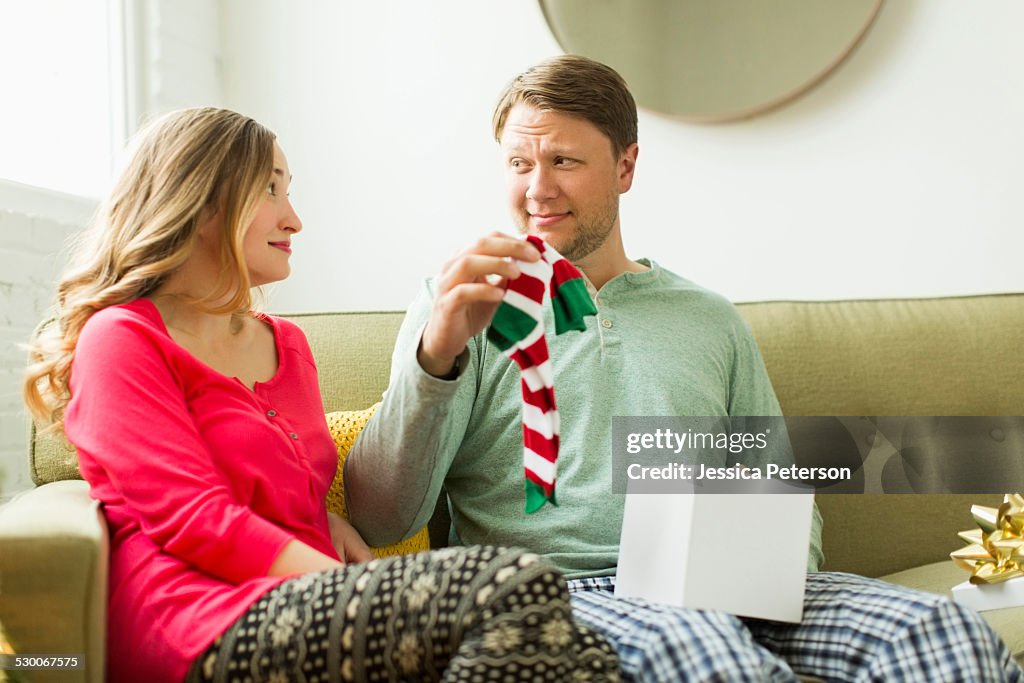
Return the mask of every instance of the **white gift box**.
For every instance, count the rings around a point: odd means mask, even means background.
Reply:
[[[998,583],[979,585],[972,584],[967,580],[951,588],[953,600],[979,612],[983,611],[1014,607],[1024,605],[1024,577],[1019,577]]]
[[[736,615],[789,622],[801,621],[813,504],[813,494],[805,493],[695,494],[626,494],[615,595],[621,597],[634,597],[686,608],[719,610]]]

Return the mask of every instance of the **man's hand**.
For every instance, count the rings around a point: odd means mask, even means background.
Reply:
[[[362,562],[374,559],[374,555],[356,530],[342,517],[328,511],[328,521],[332,544],[341,559],[345,564]]]
[[[461,251],[445,263],[436,281],[437,287],[430,318],[424,330],[417,356],[420,365],[427,373],[442,378],[451,372],[456,359],[464,350],[470,338],[482,331],[492,319],[504,295],[506,280],[514,279],[521,274],[513,259],[533,262],[539,260],[540,254],[529,242],[501,233],[495,232],[479,240]]]

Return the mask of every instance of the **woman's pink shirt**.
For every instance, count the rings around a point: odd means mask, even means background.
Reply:
[[[144,299],[98,311],[84,326],[75,350],[71,376],[71,399],[65,415],[65,432],[77,451],[80,470],[103,509],[111,532],[107,664],[111,681],[181,681],[195,658],[260,596],[284,579],[266,576],[273,561],[291,539],[297,539],[336,559],[327,524],[325,496],[337,468],[337,454],[326,424],[314,361],[303,332],[290,321],[266,316],[258,317],[273,328],[279,367],[273,378],[250,389],[237,379],[224,376],[198,360],[171,338],[157,309]]]

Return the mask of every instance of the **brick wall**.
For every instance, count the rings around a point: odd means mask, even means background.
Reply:
[[[62,247],[69,236],[86,224],[95,208],[95,201],[0,181],[0,473],[0,500],[8,498],[16,492],[32,485],[27,470],[27,417],[21,401],[21,383],[25,362],[25,351],[19,345],[26,342],[35,325],[46,315],[52,301],[55,281],[66,262]]]

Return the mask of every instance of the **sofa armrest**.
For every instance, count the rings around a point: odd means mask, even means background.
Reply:
[[[105,668],[106,613],[109,542],[106,524],[98,503],[89,497],[87,483],[83,481],[60,481],[47,484],[21,494],[0,508],[0,619],[15,650],[27,654],[84,655],[85,670],[63,671],[32,671],[32,681],[103,681]]]

